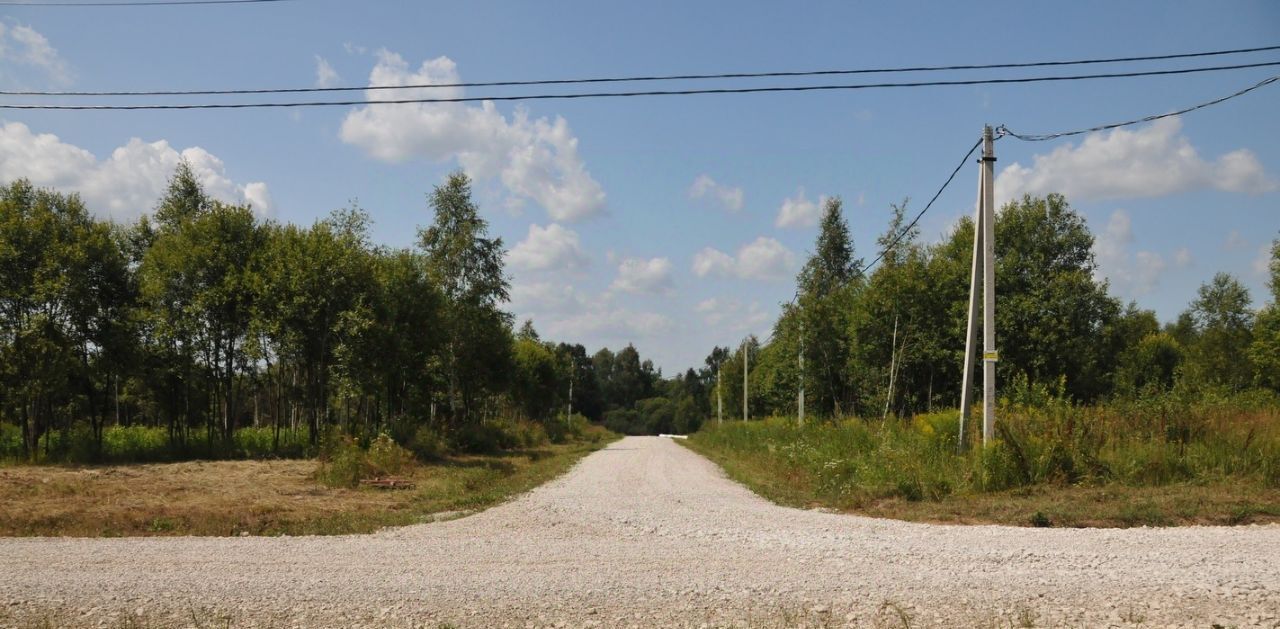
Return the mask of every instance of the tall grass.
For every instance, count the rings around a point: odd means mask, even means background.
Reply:
[[[1270,488],[1280,487],[1280,402],[1274,394],[1204,395],[1193,401],[1175,393],[1099,406],[1077,406],[1058,399],[1042,399],[1033,404],[1006,401],[999,410],[996,443],[957,452],[958,411],[945,411],[904,419],[866,421],[855,419],[797,425],[793,419],[782,418],[705,427],[692,437],[697,448],[776,469],[795,492],[811,495],[827,503],[850,506],[877,499],[938,500],[951,495],[983,493],[1036,485],[1096,486],[1114,483],[1138,487],[1185,483],[1249,482]]]
[[[204,430],[191,431],[185,439],[176,443],[172,441],[166,428],[141,426],[109,426],[103,430],[101,448],[99,449],[88,426],[81,424],[68,431],[54,430],[41,437],[36,461],[46,463],[148,463],[203,459],[307,458],[316,455],[316,448],[311,446],[306,431],[280,430],[279,443],[276,448],[274,429],[268,427],[239,429],[234,432],[230,444],[215,434],[211,440]],[[0,423],[0,461],[16,462],[24,460],[20,430],[17,426]]]

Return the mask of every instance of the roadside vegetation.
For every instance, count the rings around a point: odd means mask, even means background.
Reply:
[[[999,409],[998,438],[994,445],[957,452],[958,411],[943,411],[907,419],[821,421],[798,426],[792,417],[706,427],[686,443],[721,465],[730,476],[775,502],[800,507],[823,507],[874,516],[933,522],[994,523],[1028,526],[1119,526],[1280,522],[1280,403],[1273,395],[1259,393],[1226,397],[1208,396],[1191,404],[1173,394],[1137,402],[1078,407],[1062,400],[1034,408],[1009,401]]]
[[[1118,300],[1097,270],[1093,234],[1061,195],[1011,200],[999,213],[995,224],[999,406],[995,442],[980,445],[981,404],[977,405],[960,450],[959,403],[974,222],[965,218],[937,244],[920,244],[903,205],[894,207],[890,225],[877,244],[888,251],[872,270],[856,255],[838,198],[827,201],[814,252],[797,277],[797,296],[783,311],[766,343],[751,335],[737,348],[717,348],[707,360],[721,372],[726,421],[705,423],[687,444],[721,464],[731,476],[778,502],[925,521],[992,522],[1033,526],[1117,526],[1280,521],[1280,240],[1272,244],[1267,300],[1259,309],[1242,281],[1221,272],[1203,284],[1185,311],[1162,326],[1154,312]],[[750,394],[746,422],[742,412],[744,358]],[[800,386],[805,390],[806,423],[798,425]]]
[[[492,506],[561,475],[581,458],[617,437],[580,419],[555,442],[538,425],[526,422],[497,425],[491,432],[500,447],[457,453],[438,451],[428,458],[420,457],[383,434],[367,444],[338,435],[318,461],[302,459],[207,461],[127,465],[28,465],[0,467],[0,535],[19,536],[299,535],[365,533],[388,527],[454,517]],[[409,485],[401,490],[362,486],[359,480],[392,476]]]

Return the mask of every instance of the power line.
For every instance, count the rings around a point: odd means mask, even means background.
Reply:
[[[1260,47],[1160,55],[1010,63],[904,67],[888,68],[771,72],[663,75],[566,79],[491,81],[436,84],[287,88],[125,91],[0,91],[0,95],[45,96],[169,96],[310,93],[438,88],[510,87],[519,86],[586,84],[624,82],[651,82],[681,80],[702,80],[801,77],[869,74],[1029,68],[1182,59],[1251,53],[1280,50],[1280,45]],[[174,2],[181,5],[192,2]]]
[[[1243,95],[1280,80],[1280,76],[1274,76],[1263,80],[1254,85],[1225,96],[1179,110],[1167,113],[1147,116],[1137,119],[1076,130],[1063,132],[1044,134],[1020,134],[1014,132],[1002,125],[996,129],[998,133],[1026,141],[1045,141],[1058,138],[1111,129],[1142,123],[1179,115],[1187,113],[1218,104]]]
[[[0,6],[47,7],[118,7],[151,6],[209,5],[228,4],[247,4],[285,2],[290,2],[296,0],[158,0],[149,2],[145,1],[127,0],[113,1],[53,2],[7,1],[0,1]]]
[[[901,230],[893,239],[872,261],[861,266],[855,277],[865,276],[866,272],[878,262],[904,238],[936,201],[952,182],[968,160],[982,143],[982,137],[969,149],[946,180],[929,201],[905,228]],[[794,304],[799,296],[800,292],[798,288],[793,296],[787,304]]]
[[[735,94],[848,90],[871,89],[1012,84],[1177,75],[1276,66],[1280,66],[1280,61],[1245,64],[1133,72],[992,79],[978,79],[916,82],[888,82],[884,83],[726,88],[700,88],[681,90],[665,90],[486,96],[379,100],[311,101],[276,102],[114,105],[0,104],[0,109],[23,110],[173,110],[275,108],[409,104],[456,103],[488,101],[568,100],[577,99],[658,96],[677,96],[707,94]]]
[[[925,206],[905,228],[901,230],[889,244],[870,262],[864,265],[859,271],[859,275],[863,275],[897,245],[900,241],[918,222],[951,183],[967,161],[984,141],[980,138],[968,151],[943,184]]]

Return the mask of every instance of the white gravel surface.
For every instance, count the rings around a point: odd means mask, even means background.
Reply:
[[[513,626],[987,626],[1280,626],[1280,526],[1099,530],[926,525],[776,507],[726,478],[714,464],[667,439],[629,437],[587,457],[567,475],[505,504],[469,517],[360,536],[248,538],[0,539],[0,624],[125,626],[141,617],[147,626],[215,626],[224,618],[234,626]]]

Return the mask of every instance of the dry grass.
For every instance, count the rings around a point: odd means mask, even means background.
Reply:
[[[466,511],[490,506],[554,478],[587,454],[607,444],[602,442],[559,445],[499,455],[453,457],[439,463],[417,466],[410,475],[416,486],[409,490],[327,488],[315,480],[316,462],[307,460],[227,461],[86,467],[38,466],[0,467],[0,536],[97,536],[335,534],[370,532],[379,528],[421,522],[443,512]]]

